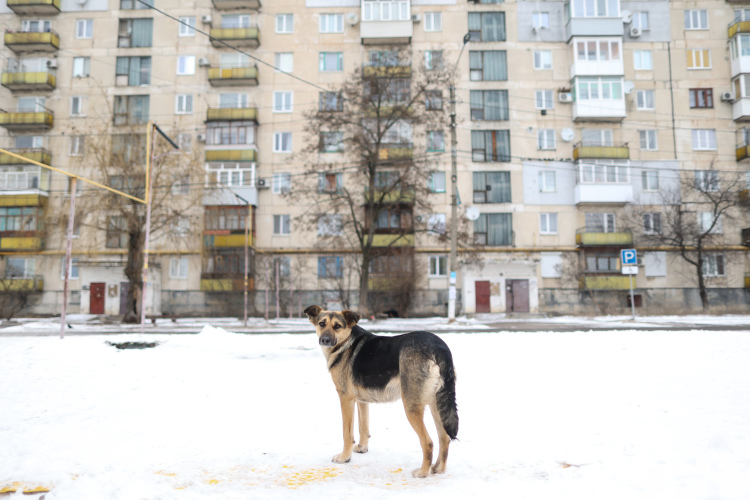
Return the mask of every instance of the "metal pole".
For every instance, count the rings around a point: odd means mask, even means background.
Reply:
[[[249,256],[249,227],[252,207],[248,203],[248,212],[246,216],[245,231],[245,242],[244,257],[245,261],[244,276],[244,319],[243,323],[245,327],[247,327],[248,309],[248,278]]]
[[[631,309],[633,321],[636,318],[635,313],[634,295],[633,286],[633,275],[631,274],[629,275],[630,287]]]
[[[144,333],[145,324],[146,300],[149,250],[150,227],[151,221],[151,193],[153,181],[153,177],[151,174],[151,169],[153,165],[153,153],[155,148],[153,146],[153,136],[154,124],[149,121],[147,133],[146,182],[145,189],[146,211],[146,224],[143,249],[144,255],[142,278],[141,315],[141,334]]]
[[[279,281],[279,260],[276,260],[275,264],[276,282],[276,319],[279,320],[280,316],[280,304],[279,297],[280,289],[279,291],[280,286]]]
[[[448,309],[448,318],[449,322],[455,321],[456,296],[456,285],[455,281],[457,277],[457,227],[458,223],[457,212],[457,143],[456,130],[455,85],[451,80],[450,90],[450,123],[451,145],[451,228],[450,271],[449,296]]]
[[[71,193],[70,198],[69,218],[68,222],[66,252],[64,263],[64,281],[63,298],[61,314],[60,338],[63,339],[66,325],[66,314],[68,291],[69,281],[69,277],[71,269],[72,239],[74,227],[75,204],[77,177],[71,177],[70,188]]]

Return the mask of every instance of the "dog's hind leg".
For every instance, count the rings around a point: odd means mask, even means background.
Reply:
[[[437,403],[435,400],[430,403],[430,410],[434,420],[438,435],[439,447],[439,452],[437,460],[432,469],[432,474],[440,474],[445,472],[448,453],[450,442],[450,438],[445,430],[439,415],[437,407]]]
[[[359,442],[354,449],[357,453],[365,453],[368,451],[369,433],[369,403],[357,402],[359,429]]]
[[[340,400],[342,413],[343,427],[343,439],[344,443],[342,453],[339,454],[333,457],[332,461],[336,463],[348,463],[351,457],[354,445],[353,427],[355,402],[353,398],[346,397],[340,394]]]
[[[404,401],[405,408],[407,417],[409,421],[419,438],[423,453],[423,459],[421,467],[412,472],[413,477],[422,478],[429,476],[431,471],[431,466],[433,451],[433,443],[424,424],[424,405],[417,403],[408,403]]]

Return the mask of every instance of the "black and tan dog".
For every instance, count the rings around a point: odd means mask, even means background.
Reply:
[[[356,313],[348,310],[340,312],[323,311],[321,307],[314,305],[307,308],[304,312],[315,326],[320,345],[327,361],[328,368],[340,398],[343,423],[343,451],[332,459],[337,463],[349,462],[353,451],[364,453],[368,451],[369,429],[369,403],[391,402],[402,399],[409,422],[418,435],[423,452],[422,466],[412,472],[414,477],[425,477],[432,473],[445,473],[448,451],[451,440],[457,439],[458,419],[455,394],[455,372],[450,349],[438,336],[428,332],[416,332],[390,337],[375,335],[356,325],[361,317]],[[424,424],[424,407],[429,405],[438,433],[440,446],[438,459],[432,468],[433,443]],[[355,446],[353,427],[355,402],[359,417],[359,443]]]

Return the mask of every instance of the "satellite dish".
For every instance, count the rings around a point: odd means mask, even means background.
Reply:
[[[471,206],[466,209],[466,216],[469,220],[474,221],[478,219],[480,215],[480,213],[479,209],[475,206]]]
[[[621,17],[623,21],[624,24],[628,24],[632,22],[632,17],[633,15],[631,11],[627,10],[622,10],[621,13]]]
[[[561,130],[561,137],[563,141],[567,142],[571,141],[574,137],[575,134],[573,129],[571,128],[565,128]]]
[[[346,20],[348,24],[352,26],[356,25],[359,21],[359,19],[358,15],[354,12],[348,12],[346,16]]]
[[[632,81],[624,81],[623,84],[623,90],[625,94],[631,94],[634,90],[634,85]]]

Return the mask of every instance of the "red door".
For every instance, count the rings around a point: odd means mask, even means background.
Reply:
[[[490,281],[475,281],[476,307],[476,313],[490,313]]]
[[[89,307],[90,314],[104,314],[105,298],[105,291],[106,283],[91,283],[90,286],[90,309]]]
[[[506,283],[506,312],[529,312],[529,280],[508,280]]]

